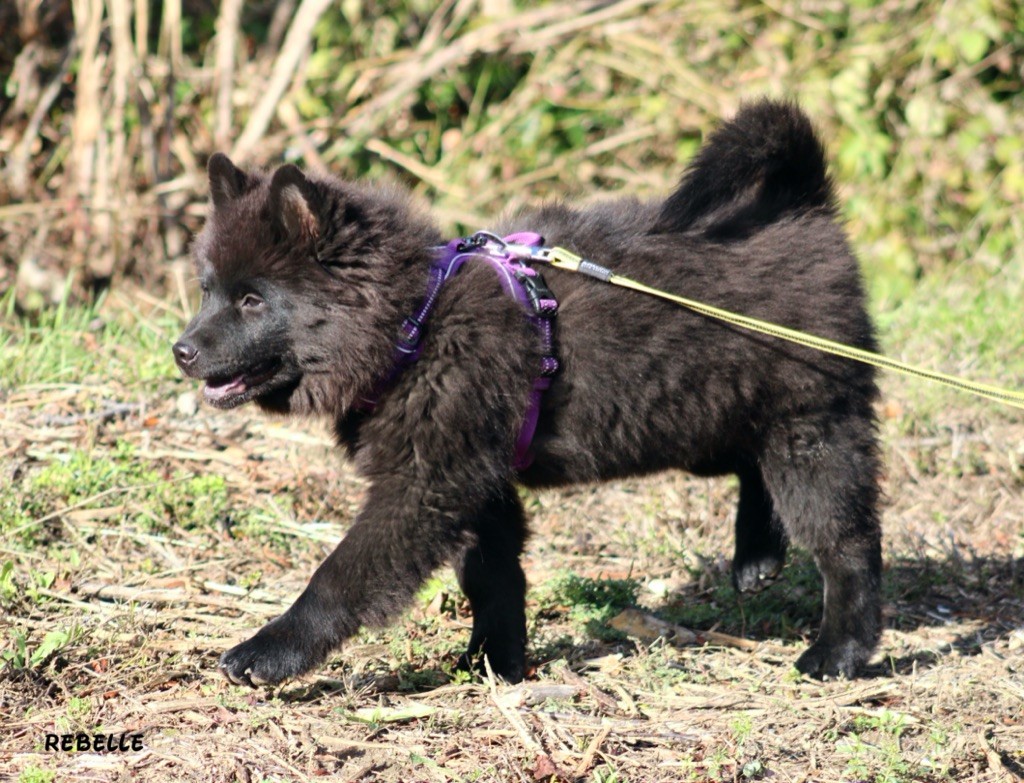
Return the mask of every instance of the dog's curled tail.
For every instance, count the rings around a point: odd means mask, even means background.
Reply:
[[[808,118],[794,103],[764,99],[743,106],[735,117],[714,132],[691,162],[675,192],[666,200],[653,231],[657,234],[698,231],[716,239],[744,236],[788,213],[801,212],[818,207],[834,211],[834,198],[823,146]]]

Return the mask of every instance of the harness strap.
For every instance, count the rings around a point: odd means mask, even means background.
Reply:
[[[523,470],[532,463],[533,456],[530,449],[538,422],[543,394],[551,386],[551,378],[559,370],[559,363],[554,354],[553,343],[553,322],[557,313],[558,303],[538,271],[524,263],[523,259],[532,257],[535,248],[543,247],[543,239],[539,234],[522,232],[505,237],[507,260],[516,262],[514,274],[519,283],[513,296],[530,311],[528,317],[540,334],[542,345],[541,371],[534,381],[527,410],[516,442],[513,466],[516,470]],[[527,248],[526,254],[520,255],[511,249],[517,246]]]
[[[553,323],[558,307],[557,301],[538,271],[527,263],[544,244],[540,234],[529,232],[513,234],[503,239],[486,232],[479,232],[468,238],[454,239],[439,248],[429,267],[427,292],[416,312],[404,319],[395,343],[395,360],[391,371],[378,389],[389,387],[399,373],[419,359],[424,330],[445,282],[456,274],[466,262],[475,259],[486,263],[494,270],[505,293],[522,305],[540,337],[542,356],[538,374],[533,383],[526,412],[516,442],[512,466],[517,472],[532,464],[533,455],[530,449],[539,419],[541,400],[559,366],[553,347]],[[363,399],[363,409],[373,411],[380,392],[375,392],[370,399]]]

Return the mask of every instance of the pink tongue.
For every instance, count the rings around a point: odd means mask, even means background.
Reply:
[[[238,394],[244,392],[247,388],[242,375],[240,375],[220,385],[214,385],[208,382],[206,385],[204,392],[207,399],[216,400],[222,399],[231,395]]]

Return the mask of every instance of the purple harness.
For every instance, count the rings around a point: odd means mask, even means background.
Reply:
[[[419,309],[403,321],[396,344],[396,363],[388,379],[389,383],[401,372],[419,358],[425,326],[445,282],[456,274],[467,261],[477,259],[493,267],[505,292],[523,306],[541,338],[542,358],[538,376],[534,380],[526,413],[516,443],[512,467],[518,471],[529,467],[533,458],[530,448],[537,426],[543,392],[550,387],[551,379],[559,367],[553,348],[553,323],[559,305],[537,270],[527,264],[534,251],[543,246],[543,238],[536,233],[524,232],[509,235],[503,239],[486,232],[479,232],[471,237],[453,240],[441,247],[430,265],[427,292]]]

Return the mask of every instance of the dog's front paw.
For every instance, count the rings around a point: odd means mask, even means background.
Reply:
[[[309,640],[290,622],[281,617],[266,626],[250,639],[236,646],[222,655],[219,662],[219,670],[234,684],[243,684],[255,687],[266,684],[273,685],[305,673],[322,661],[326,654],[317,646],[311,645]]]
[[[487,666],[484,662],[485,655],[493,673],[510,684],[517,684],[525,678],[526,671],[525,656],[521,654],[509,656],[504,655],[494,656],[488,653],[481,652],[471,653],[467,651],[461,655],[456,666],[458,671],[475,672],[481,675],[486,675]]]
[[[854,679],[870,654],[870,650],[852,639],[839,644],[829,644],[819,640],[804,652],[794,665],[801,672],[817,679],[835,679],[839,678]]]

